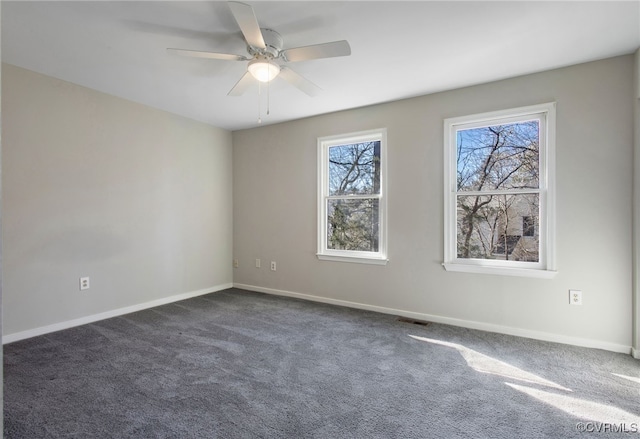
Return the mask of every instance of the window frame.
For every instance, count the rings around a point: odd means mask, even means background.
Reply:
[[[317,257],[321,260],[370,264],[384,265],[388,262],[387,255],[387,196],[386,192],[387,148],[387,132],[386,128],[370,130],[330,136],[319,137],[317,141],[318,172],[317,201],[318,214],[317,223]],[[380,194],[368,196],[360,196],[348,195],[337,197],[329,195],[329,149],[336,146],[367,142],[380,140],[380,180],[379,184]],[[378,252],[329,249],[327,245],[327,203],[329,199],[339,199],[338,198],[351,199],[374,198],[378,199]]]
[[[552,278],[557,274],[556,268],[555,177],[555,102],[541,104],[444,119],[444,268],[449,271],[546,278]],[[512,123],[534,119],[539,120],[540,128],[539,173],[539,187],[535,190],[519,191],[530,194],[539,193],[539,262],[533,262],[464,258],[457,258],[457,198],[459,194],[476,195],[475,191],[457,191],[457,132],[461,130]],[[497,190],[488,192],[504,192],[504,194],[517,194],[519,190]]]

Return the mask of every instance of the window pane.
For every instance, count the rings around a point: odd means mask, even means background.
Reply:
[[[462,258],[508,260],[534,262],[539,262],[539,194],[526,194],[524,195],[504,195],[476,196],[462,195],[457,197],[457,257]]]
[[[333,146],[329,148],[329,195],[380,194],[380,141],[373,141],[346,145]]]
[[[327,201],[327,248],[334,250],[344,250],[378,252],[379,199],[365,199],[343,200],[332,199]]]
[[[539,188],[539,124],[538,120],[476,128],[457,131],[457,191],[475,191],[507,189]]]

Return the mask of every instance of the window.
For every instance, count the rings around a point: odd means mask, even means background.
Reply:
[[[318,179],[318,255],[319,259],[354,262],[386,264],[386,205],[385,182],[386,154],[386,130],[375,130],[339,136],[325,137],[318,139],[318,160],[319,164]]]
[[[455,118],[445,119],[445,268],[449,271],[461,271],[541,277],[552,277],[555,273],[554,156],[555,104],[544,104],[529,107]]]

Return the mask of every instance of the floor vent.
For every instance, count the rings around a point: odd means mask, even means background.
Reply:
[[[417,320],[405,317],[400,317],[399,316],[398,321],[403,323],[407,323],[424,326],[428,326],[431,322]]]

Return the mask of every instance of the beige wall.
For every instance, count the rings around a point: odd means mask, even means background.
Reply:
[[[632,345],[632,215],[633,101],[633,56],[626,56],[422,97],[232,133],[228,132],[5,64],[2,71],[4,336],[23,334],[132,307],[223,288],[233,283],[260,291],[297,296],[508,333],[624,351]],[[445,272],[441,265],[443,254],[443,217],[442,122],[444,118],[546,102],[557,101],[558,276],[551,280]],[[316,257],[316,137],[379,128],[388,128],[389,265],[379,266],[320,261]],[[584,306],[568,306],[569,288],[584,290]],[[91,290],[81,293],[78,289],[78,277],[91,276]],[[231,273],[232,246],[240,266]],[[269,271],[270,260],[278,261],[278,271]],[[255,258],[262,258],[262,269],[254,268]]]
[[[232,157],[230,132],[8,65],[2,65],[2,173],[3,211],[4,335],[33,334],[39,328],[51,329],[57,325],[98,316],[130,307],[231,286],[232,218]],[[85,292],[78,291],[80,276],[90,276],[91,288]]]
[[[437,321],[539,338],[629,352],[632,341],[632,244],[633,107],[629,97],[633,92],[633,56],[622,57],[406,100],[233,133],[234,255],[241,265],[234,271],[234,284],[270,293],[296,295],[323,301],[413,315]],[[557,101],[557,247],[558,275],[551,280],[446,272],[441,265],[443,258],[443,122],[445,118],[542,103]],[[316,257],[316,137],[379,128],[388,128],[388,266],[379,266],[320,261]],[[569,306],[568,289],[583,289],[583,306]],[[277,272],[272,272],[264,261],[277,261]],[[262,258],[262,269],[255,268],[254,258]]]

